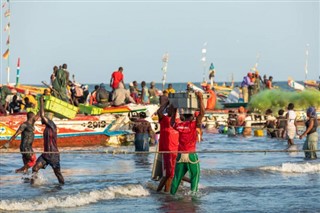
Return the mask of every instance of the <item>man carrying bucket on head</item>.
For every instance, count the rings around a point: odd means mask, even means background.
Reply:
[[[171,189],[170,193],[174,195],[175,194],[182,179],[188,170],[189,174],[191,183],[191,192],[198,192],[198,186],[200,174],[200,166],[197,154],[196,153],[197,132],[197,128],[201,128],[201,124],[203,116],[205,111],[202,94],[201,92],[197,92],[196,94],[198,101],[200,104],[200,112],[194,120],[194,115],[185,113],[180,116],[183,116],[183,121],[174,124],[174,128],[179,132],[179,144],[178,151],[179,151],[176,164],[174,178],[172,182]],[[172,117],[175,118],[175,116]]]
[[[161,180],[158,187],[157,191],[161,191],[164,185],[165,187],[164,192],[169,192],[170,190],[172,180],[173,180],[176,161],[179,142],[178,143],[179,137],[179,133],[171,125],[172,118],[174,110],[173,106],[170,104],[168,99],[162,96],[161,100],[163,100],[160,107],[157,112],[159,120],[160,126],[160,132],[159,151],[169,151],[172,153],[163,153],[163,169],[165,176]],[[166,116],[164,113],[165,109],[167,112]]]

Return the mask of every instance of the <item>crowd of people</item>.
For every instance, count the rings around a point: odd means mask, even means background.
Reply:
[[[110,81],[111,91],[107,91],[104,84],[96,85],[93,92],[89,93],[88,87],[69,80],[69,74],[66,63],[60,67],[54,66],[51,78],[51,93],[48,88],[40,97],[40,111],[36,114],[31,111],[27,113],[27,121],[22,123],[16,132],[3,147],[8,148],[10,143],[21,133],[20,150],[22,154],[23,166],[15,171],[25,173],[32,167],[32,183],[36,180],[38,171],[46,168],[47,164],[51,166],[60,184],[64,184],[64,180],[60,166],[60,157],[57,142],[57,127],[52,120],[53,114],[44,111],[43,95],[52,95],[73,104],[88,103],[101,107],[112,106],[120,106],[128,103],[155,104],[160,104],[157,114],[159,119],[160,129],[159,151],[163,153],[163,177],[160,182],[157,191],[161,191],[164,186],[164,191],[175,195],[182,180],[191,183],[191,192],[197,192],[200,175],[200,164],[196,149],[196,143],[202,141],[202,121],[206,110],[215,109],[216,97],[214,90],[210,84],[202,85],[205,92],[201,92],[190,84],[187,85],[187,92],[195,92],[199,107],[197,111],[181,111],[169,101],[169,94],[176,93],[171,83],[165,91],[158,90],[153,81],[148,88],[146,82],[142,81],[140,90],[136,81],[129,84],[129,90],[125,86],[122,66],[112,73]],[[278,117],[274,116],[271,109],[265,110],[266,122],[265,127],[270,138],[288,138],[288,144],[292,146],[297,135],[300,139],[307,137],[303,147],[306,159],[316,159],[318,136],[317,130],[318,122],[315,107],[309,107],[307,113],[306,130],[300,135],[297,130],[296,116],[294,106],[291,102],[287,108],[287,113],[282,109],[278,111]],[[135,120],[132,129],[135,133],[134,145],[137,152],[149,152],[149,143],[154,134],[150,123],[145,119],[148,115],[144,112],[140,112],[139,119]],[[252,135],[251,114],[241,107],[236,111],[229,111],[228,124],[228,135],[233,136],[240,134],[247,136]],[[25,92],[23,99],[14,91],[6,91],[2,86],[1,97],[6,97],[5,102],[1,102],[4,111],[17,112],[19,107],[30,108],[37,107],[38,102],[30,93]],[[244,78],[242,89],[249,94],[243,97],[249,99],[251,95],[257,93],[261,88],[260,81],[264,84],[266,88],[272,89],[272,77],[261,79],[258,72],[253,74],[249,73]],[[43,133],[44,143],[44,153],[36,159],[32,146],[34,138],[34,124],[39,117],[46,127]],[[202,100],[205,93],[209,95],[206,103]],[[188,171],[189,178],[184,177]],[[80,88],[82,92],[76,91]]]
[[[294,139],[307,137],[303,147],[304,150],[308,150],[305,154],[306,159],[315,159],[317,158],[315,150],[317,150],[318,136],[317,129],[318,125],[318,121],[315,107],[309,107],[306,112],[307,118],[305,123],[306,129],[302,134],[299,134],[297,124],[297,115],[294,109],[294,104],[289,102],[286,112],[283,108],[278,111],[278,116],[276,117],[271,109],[266,109],[265,114],[266,122],[263,128],[267,129],[266,130],[267,136],[271,138],[286,139],[289,146],[294,145]],[[229,136],[243,135],[244,136],[252,136],[252,128],[251,124],[252,120],[252,116],[250,111],[245,111],[244,107],[241,106],[237,111],[229,110],[228,115],[228,119],[226,128],[222,126],[219,130],[220,133],[225,133]]]
[[[270,75],[268,79],[266,75],[264,75],[262,79],[258,71],[254,71],[256,72],[248,72],[246,76],[243,77],[243,81],[241,83],[242,92],[243,100],[245,103],[249,102],[252,96],[256,94],[262,89],[272,89],[273,87],[272,83],[273,79],[272,75],[271,77]]]

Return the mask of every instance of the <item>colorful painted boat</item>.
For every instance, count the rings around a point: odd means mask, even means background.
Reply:
[[[110,114],[105,115],[97,116],[93,116],[77,115],[75,119],[70,120],[66,120],[54,118],[54,121],[57,126],[58,134],[58,147],[79,147],[88,146],[103,145],[107,144],[108,140],[110,136],[124,134],[128,134],[131,132],[123,131],[116,131],[127,124],[125,123],[126,115],[116,117]],[[26,121],[26,115],[21,114],[19,115],[13,115],[5,116],[1,117],[0,128],[0,147],[12,136],[22,123]],[[32,147],[43,147],[43,131],[45,127],[39,119],[35,124],[35,139]],[[20,144],[20,135],[11,143],[11,147],[17,148]]]
[[[33,95],[43,94],[45,89],[48,89],[44,87],[33,86],[25,85],[17,85],[17,86],[12,84],[8,84],[10,85],[7,85],[10,90],[14,89],[19,93],[23,94],[27,91],[28,91]]]
[[[110,113],[99,115],[83,115],[79,114],[73,119],[62,119],[54,118],[54,121],[58,129],[58,147],[82,147],[86,146],[109,145],[111,143],[119,145],[123,142],[126,142],[127,138],[126,137],[130,138],[133,133],[130,128],[132,117],[139,115],[137,114],[133,114],[125,112],[127,113],[120,113],[114,114]],[[16,131],[22,123],[26,121],[26,114],[15,114],[17,115],[0,116],[0,146],[2,146]],[[35,139],[32,147],[43,147],[43,131],[45,127],[39,119],[35,124]],[[152,118],[158,107],[157,105],[149,105],[147,106],[143,106],[143,111],[147,111],[149,116],[147,120],[151,122],[155,131],[157,131],[158,126]],[[17,148],[20,144],[20,135],[11,143],[11,147]]]

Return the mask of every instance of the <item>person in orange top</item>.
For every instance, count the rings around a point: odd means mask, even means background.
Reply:
[[[216,96],[215,92],[211,89],[211,85],[209,84],[207,84],[205,88],[206,92],[210,94],[210,96],[207,101],[206,111],[207,110],[213,110],[215,108],[216,102],[217,97]]]
[[[267,89],[272,89],[273,88],[272,83],[273,77],[271,76],[270,76],[268,81],[267,79],[266,86]]]

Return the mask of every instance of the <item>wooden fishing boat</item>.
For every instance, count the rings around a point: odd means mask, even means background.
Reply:
[[[305,88],[303,85],[295,81],[291,78],[289,78],[288,81],[288,86],[292,88],[297,91],[303,91]]]
[[[48,89],[44,87],[33,86],[27,85],[20,85],[8,84],[7,87],[11,90],[15,89],[18,93],[24,94],[26,91],[30,91],[28,92],[33,95],[43,94],[45,89]]]
[[[116,131],[126,125],[128,121],[125,115],[116,117],[116,116],[109,114],[98,116],[93,116],[77,115],[76,118],[69,120],[54,118],[54,121],[57,126],[58,136],[58,147],[79,147],[101,145],[106,145],[110,136],[117,135],[128,134],[131,132],[121,131]],[[21,114],[19,115],[13,115],[5,116],[1,117],[0,128],[0,146],[4,144],[16,131],[22,123],[26,121],[26,115]],[[38,120],[35,124],[35,139],[32,147],[43,147],[43,131],[45,126],[40,123],[42,122]],[[11,143],[10,147],[18,148],[20,144],[20,136],[19,136]]]
[[[320,90],[320,83],[316,82],[318,81],[312,80],[305,80],[304,82],[304,86],[310,88],[314,88]]]
[[[109,113],[98,115],[89,115],[77,114],[75,118],[71,119],[60,119],[55,117],[53,120],[57,126],[58,136],[58,147],[83,147],[87,146],[110,145],[114,144],[119,145],[132,139],[132,133],[130,126],[132,118],[139,115],[125,112],[124,113],[117,113],[115,114]],[[0,146],[7,142],[16,131],[22,123],[26,121],[26,113],[18,114],[5,116],[1,116],[0,125]],[[43,147],[43,131],[45,127],[39,119],[35,124],[35,139],[32,147]],[[155,131],[157,131],[158,126],[151,117],[159,107],[155,105],[139,107],[141,111],[147,111],[148,116],[147,120],[151,122]],[[19,148],[21,137],[19,136],[11,143],[10,147]],[[137,107],[133,112],[138,112]]]

